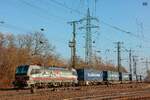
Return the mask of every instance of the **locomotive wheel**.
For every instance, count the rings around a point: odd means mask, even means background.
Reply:
[[[32,94],[36,92],[36,88],[37,89],[35,85],[32,85],[30,89],[30,91]]]

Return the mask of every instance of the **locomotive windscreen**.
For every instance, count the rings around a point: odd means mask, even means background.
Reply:
[[[29,65],[20,65],[22,66],[18,66],[16,70],[16,75],[26,75],[28,71]]]

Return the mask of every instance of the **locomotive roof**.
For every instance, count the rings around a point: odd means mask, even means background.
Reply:
[[[48,69],[55,70],[66,70],[68,68],[62,67],[54,67],[50,66],[49,68],[48,66]]]

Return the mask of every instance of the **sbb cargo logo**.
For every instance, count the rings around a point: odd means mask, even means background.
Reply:
[[[101,77],[101,74],[97,73],[88,73],[88,77]]]

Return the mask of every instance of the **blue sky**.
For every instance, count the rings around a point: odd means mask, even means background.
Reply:
[[[150,58],[150,51],[149,53],[150,45],[149,46],[150,38],[150,12],[149,14],[150,8],[150,0],[97,0],[96,7],[95,11],[94,0],[1,0],[0,7],[0,21],[4,21],[6,25],[0,24],[0,32],[7,33],[12,33],[16,35],[25,33],[30,32],[40,31],[40,27],[45,29],[44,33],[51,43],[56,46],[57,53],[58,53],[63,57],[67,59],[70,57],[70,49],[68,46],[68,41],[71,40],[72,32],[72,28],[67,22],[74,20],[78,20],[85,17],[86,11],[89,6],[91,13],[95,18],[95,16],[99,19],[100,23],[92,23],[97,24],[101,27],[95,31],[94,29],[92,35],[95,42],[93,49],[93,51],[101,50],[101,53],[97,55],[100,55],[104,60],[112,60],[112,63],[116,64],[116,45],[113,43],[119,41],[124,42],[123,47],[127,49],[131,48],[131,49],[135,50],[134,54],[138,55],[140,57],[146,57]],[[84,36],[85,36],[84,31],[77,30],[77,52],[78,56],[84,58],[84,43],[85,45]],[[111,25],[116,26],[124,30],[131,32],[135,35],[139,36],[138,38],[112,28],[104,24],[103,21]],[[128,58],[128,52],[122,52],[123,59],[126,59]],[[124,60],[121,63],[128,68],[128,63]],[[145,66],[139,61],[139,69],[145,68],[140,66]],[[141,4],[146,1],[148,4],[146,7]],[[110,49],[110,52],[106,52],[105,53],[106,49]],[[10,25],[14,26],[13,29]],[[78,26],[81,27],[80,23]]]

